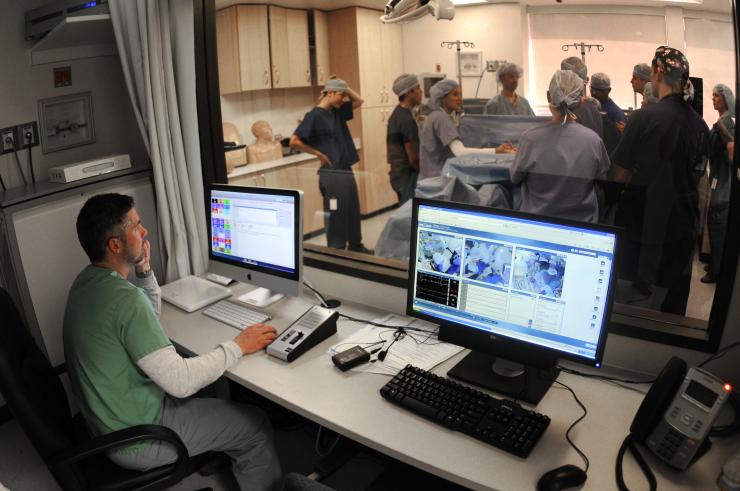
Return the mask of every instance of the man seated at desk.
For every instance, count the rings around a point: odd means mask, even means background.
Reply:
[[[224,400],[200,398],[184,399],[216,380],[243,355],[259,351],[275,339],[276,333],[273,327],[261,324],[248,327],[232,340],[220,344],[211,352],[192,358],[183,358],[175,350],[159,323],[161,300],[160,289],[149,265],[150,249],[146,229],[142,224],[131,197],[118,194],[104,194],[91,197],[80,210],[76,225],[79,240],[91,262],[76,278],[69,293],[63,326],[65,355],[73,390],[86,422],[95,436],[142,424],[159,424],[172,429],[180,436],[191,456],[212,450],[226,452],[232,458],[234,474],[242,490],[275,489],[281,482],[281,472],[273,442],[270,421],[258,409]],[[109,458],[122,467],[144,470],[176,461],[176,452],[169,444],[154,441],[140,443],[108,453]],[[126,280],[133,268],[135,275],[134,285]]]

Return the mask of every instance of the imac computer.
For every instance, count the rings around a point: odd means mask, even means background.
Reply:
[[[414,199],[407,307],[407,314],[440,324],[439,339],[473,350],[447,375],[535,404],[542,398],[558,374],[557,360],[562,358],[600,367],[606,339],[615,281],[615,260],[618,254],[619,230],[610,227],[486,207],[433,200]]]
[[[209,271],[260,287],[241,296],[238,300],[263,308],[286,295],[295,296],[300,294],[302,283],[303,193],[299,190],[238,186],[212,183],[209,188],[210,202],[208,226],[209,230]]]

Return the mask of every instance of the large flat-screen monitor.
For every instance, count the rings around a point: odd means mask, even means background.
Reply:
[[[298,190],[258,187],[246,187],[212,183],[209,188],[210,203],[208,224],[209,228],[209,271],[243,282],[249,283],[260,287],[238,298],[242,301],[262,307],[281,299],[283,295],[298,296],[301,290],[302,282],[303,192]]]
[[[599,367],[602,360],[614,290],[619,231],[610,227],[479,206],[414,198],[407,309],[407,314],[440,324],[439,339],[470,348],[473,352],[451,370],[448,375],[536,404],[557,376],[556,360],[563,358]]]

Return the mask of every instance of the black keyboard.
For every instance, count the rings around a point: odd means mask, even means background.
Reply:
[[[550,417],[523,408],[514,401],[494,398],[487,394],[413,366],[408,365],[381,389],[380,394],[391,402],[454,430],[459,431],[484,442],[521,457],[527,457],[550,423]]]

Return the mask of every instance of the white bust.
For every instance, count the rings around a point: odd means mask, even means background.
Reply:
[[[281,159],[283,156],[280,142],[274,141],[272,129],[268,122],[261,120],[256,122],[252,125],[251,130],[256,138],[256,143],[247,146],[247,155],[248,163],[254,163]]]

